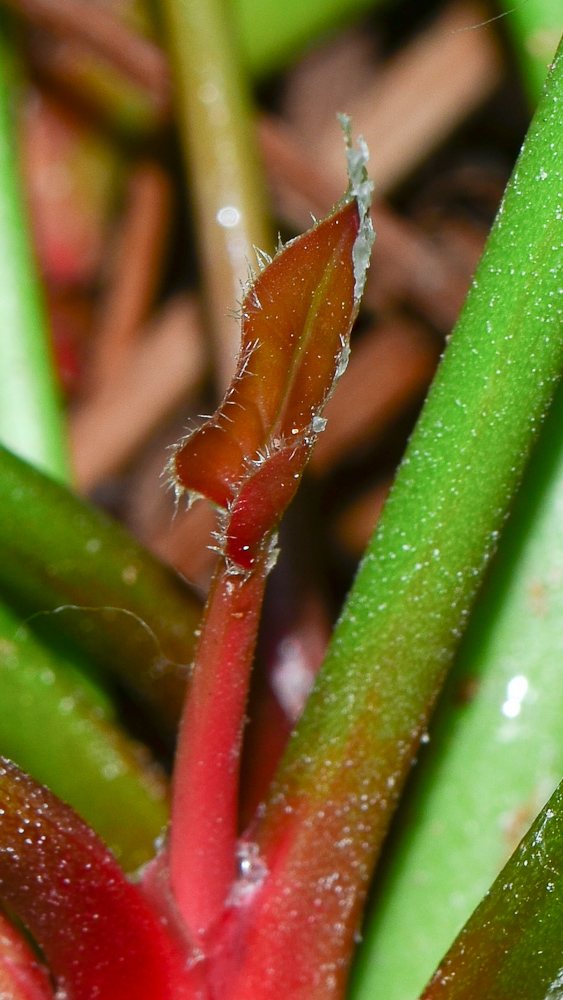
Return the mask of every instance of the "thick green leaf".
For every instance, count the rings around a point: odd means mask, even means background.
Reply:
[[[112,519],[0,447],[0,547],[0,589],[24,615],[34,615],[33,625],[53,637],[62,634],[103,668],[112,671],[153,712],[158,723],[172,736],[181,712],[185,684],[195,645],[194,633],[201,613],[201,602],[176,574],[155,559]]]
[[[529,464],[485,587],[479,596],[454,667],[430,730],[431,739],[414,774],[374,901],[374,916],[367,925],[351,995],[367,1000],[379,992],[389,1000],[409,1000],[421,990],[442,955],[498,873],[508,855],[563,773],[562,715],[563,711],[563,678],[561,672],[563,604],[563,524],[561,518],[563,491],[563,388],[561,384]],[[405,955],[405,935],[411,944]]]
[[[0,370],[2,381],[0,396],[0,440],[10,448],[59,479],[65,479],[68,472],[68,459],[65,446],[59,397],[56,391],[46,315],[39,281],[34,272],[34,264],[19,174],[13,116],[17,92],[15,81],[17,74],[4,12],[0,21]]]
[[[97,831],[127,871],[132,871],[153,857],[155,839],[160,836],[168,820],[167,788],[163,777],[151,762],[149,754],[127,737],[118,725],[109,700],[101,697],[97,686],[71,662],[49,652],[16,617],[0,606],[0,754],[13,760],[39,782],[47,784],[54,793],[74,807]]]
[[[10,756],[77,806],[97,827],[127,869],[132,870],[153,856],[153,843],[167,821],[166,784],[117,726],[107,697],[70,662],[45,649],[4,606],[0,605],[0,753]],[[39,282],[34,266],[20,185],[12,113],[18,94],[15,80],[17,75],[4,15],[0,21],[0,275],[0,439],[60,480],[67,475],[66,447],[49,343],[49,333]],[[25,487],[17,484],[4,466],[0,490],[4,490],[1,522],[5,539],[25,541],[33,550],[32,533],[10,519],[10,505],[21,515],[25,509]],[[69,536],[62,509],[53,520],[40,499],[25,513],[36,529],[41,522],[52,538],[59,531],[58,545],[63,547]],[[3,545],[3,571],[11,586],[18,577],[31,590],[34,585],[19,552],[12,566],[7,544]],[[36,537],[35,564],[49,555]],[[27,471],[24,463],[14,458],[12,468]],[[34,487],[44,479],[38,472]]]
[[[513,1000],[556,1000],[562,995],[563,985],[563,885],[560,875],[563,865],[563,786],[560,785],[455,942],[424,992],[422,1000]]]

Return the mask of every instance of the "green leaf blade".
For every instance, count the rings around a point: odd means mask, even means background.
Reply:
[[[69,467],[61,406],[50,345],[48,325],[39,279],[36,275],[17,155],[14,115],[18,73],[4,14],[0,23],[0,364],[2,375],[2,390],[0,394],[0,440],[9,447],[60,480],[68,479]]]
[[[155,840],[161,835],[168,821],[167,783],[150,758],[118,725],[109,700],[101,697],[97,686],[71,661],[55,654],[39,642],[30,629],[23,626],[17,617],[0,606],[0,755],[7,757],[74,807],[105,841],[126,871],[133,871],[153,857]]]
[[[0,503],[3,513],[0,523],[0,543],[4,555],[0,563],[0,589],[24,616],[34,616],[34,627],[50,639],[61,635],[104,669],[116,674],[149,711],[167,738],[173,738],[181,711],[188,672],[195,645],[195,632],[201,613],[201,601],[173,571],[154,558],[108,515],[86,503],[0,446]]]
[[[459,936],[423,994],[422,1000],[468,1000],[477,996],[485,1000],[512,1000],[517,996],[529,1000],[557,1000],[563,987],[563,965],[561,947],[563,932],[563,887],[559,875],[563,865],[563,790],[560,785]]]

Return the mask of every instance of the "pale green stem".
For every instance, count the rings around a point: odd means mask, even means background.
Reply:
[[[14,129],[15,104],[17,95],[15,66],[5,19],[0,20],[0,368],[2,387],[0,394],[0,440],[11,449],[58,479],[66,479],[68,475],[68,461],[59,399],[49,342],[49,334],[43,297],[34,266],[23,194],[20,181]]]
[[[219,390],[228,387],[233,375],[239,346],[239,324],[233,313],[241,297],[241,284],[248,280],[249,266],[257,261],[253,246],[272,252],[272,239],[266,220],[264,183],[257,161],[248,87],[236,57],[236,46],[225,0],[165,0],[164,8],[169,38],[169,47],[176,89],[177,116],[191,183],[190,190],[198,230],[208,317],[214,339]]]
[[[563,647],[563,389],[561,384],[530,463],[488,580],[474,610],[454,668],[432,724],[430,746],[422,758],[402,808],[402,822],[395,834],[374,901],[354,978],[353,998],[363,1000],[380,995],[389,1000],[410,1000],[419,994],[453,939],[493,881],[508,856],[563,773],[561,722],[563,711],[563,680],[561,669]]]

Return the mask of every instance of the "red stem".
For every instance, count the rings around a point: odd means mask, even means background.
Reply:
[[[49,982],[47,971],[38,961],[21,932],[17,931],[2,911],[0,911],[0,997],[11,998],[11,1000],[54,1000],[53,990]]]
[[[236,873],[236,854],[239,759],[249,680],[267,571],[266,558],[262,558],[250,575],[234,575],[222,562],[214,579],[203,622],[190,689],[182,720],[175,768],[170,845],[170,879],[176,902],[186,924],[196,941],[201,939],[221,913]]]

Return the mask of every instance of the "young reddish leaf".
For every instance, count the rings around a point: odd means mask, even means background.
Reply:
[[[174,475],[181,488],[205,495],[220,506],[226,507],[234,500],[239,483],[285,442],[299,443],[306,436],[314,439],[314,420],[330,392],[342,350],[356,311],[352,250],[360,225],[357,203],[353,199],[309,232],[286,246],[252,284],[243,301],[241,354],[235,378],[218,412],[183,442],[174,457]]]
[[[288,441],[278,446],[243,482],[229,510],[228,530],[225,539],[225,555],[228,560],[246,570],[250,570],[267,544],[268,536],[295,494],[313,442],[310,436],[302,435],[301,441]]]
[[[4,914],[0,910],[0,997],[9,1000],[53,1000],[53,993],[46,970],[40,965],[26,941]]]
[[[236,376],[218,412],[179,444],[170,467],[178,491],[206,496],[218,505],[229,510],[240,495],[242,485],[257,474],[274,457],[285,450],[288,462],[288,479],[285,490],[280,491],[272,513],[274,524],[293,495],[289,478],[297,479],[324,422],[320,414],[337,378],[347,361],[349,333],[361,298],[374,233],[367,215],[372,190],[364,168],[367,152],[363,144],[357,152],[350,147],[349,120],[343,120],[348,142],[350,189],[333,214],[310,231],[287,244],[252,283],[243,300],[241,351]],[[302,450],[299,461],[292,460],[295,447]],[[263,480],[280,478],[274,471]]]
[[[97,997],[109,1000],[187,1000],[183,956],[161,921],[156,917],[135,886],[129,883],[113,857],[94,833],[71,809],[5,759],[0,758],[0,900],[16,913],[30,931],[44,952],[57,985],[58,994],[66,1000],[82,1000]]]
[[[358,309],[374,234],[367,213],[372,191],[365,171],[366,149],[351,150],[347,123],[350,188],[345,199],[329,218],[286,246],[253,283],[242,306],[242,351],[235,379],[217,413],[180,444],[170,467],[178,491],[204,494],[226,511],[220,545],[221,559],[207,605],[182,725],[175,773],[170,848],[171,883],[177,904],[192,935],[206,948],[221,917],[235,877],[239,755],[248,682],[266,576],[275,559],[275,528],[295,492],[318,434],[325,427],[321,411],[347,358],[349,334]]]

